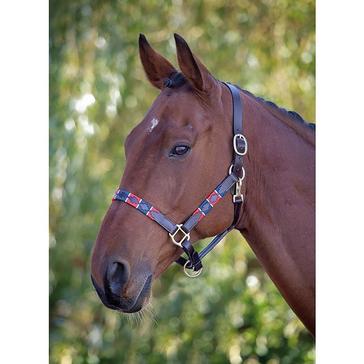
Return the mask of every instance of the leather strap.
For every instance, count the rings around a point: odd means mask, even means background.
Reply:
[[[177,226],[163,214],[148,202],[134,194],[124,189],[118,189],[115,193],[113,197],[112,201],[119,201],[124,202],[133,207],[146,216],[152,220],[156,222],[167,231],[170,233],[172,233],[176,230]]]
[[[232,96],[233,108],[233,143],[234,153],[233,166],[232,170],[236,176],[240,178],[244,176],[243,165],[243,155],[245,155],[247,151],[247,143],[245,138],[243,134],[243,106],[239,91],[237,87],[229,83],[224,83],[228,88]]]
[[[238,179],[235,174],[231,174],[224,179],[215,189],[199,206],[188,219],[183,225],[186,232],[190,232],[202,219],[204,217],[211,211],[215,204],[219,202],[221,198],[223,198],[226,194],[236,183]]]

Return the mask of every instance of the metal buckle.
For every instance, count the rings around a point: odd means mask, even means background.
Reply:
[[[244,156],[247,152],[248,148],[248,144],[246,139],[244,135],[242,134],[235,134],[233,138],[233,146],[235,153],[239,155],[240,156]],[[238,150],[237,141],[238,138],[244,140],[245,145],[243,153]]]
[[[203,268],[202,266],[201,269],[197,271],[192,270],[193,273],[191,273],[187,270],[187,268],[188,270],[187,265],[190,261],[188,259],[184,265],[184,272],[187,276],[191,278],[195,278],[199,276],[202,272]]]
[[[189,231],[187,234],[182,228],[183,224],[176,224],[177,228],[173,233],[169,233],[169,235],[171,238],[173,243],[178,246],[182,248],[182,244],[186,239],[189,240],[190,240],[190,235]],[[183,236],[178,242],[175,238],[178,232],[180,232],[184,235]]]

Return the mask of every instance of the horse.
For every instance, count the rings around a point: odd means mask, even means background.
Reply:
[[[126,165],[117,191],[101,225],[92,253],[91,264],[91,279],[100,298],[106,307],[126,313],[136,312],[145,307],[150,297],[152,284],[176,259],[195,273],[201,271],[201,255],[194,251],[193,244],[198,240],[227,232],[234,228],[241,233],[288,304],[311,333],[315,334],[315,128],[296,113],[281,108],[240,88],[220,81],[212,75],[180,35],[174,33],[179,71],[166,59],[152,48],[143,34],[139,35],[139,55],[147,78],[160,92],[143,119],[130,133],[125,140]],[[237,120],[244,123],[243,134],[234,134],[231,120],[238,129]],[[186,229],[186,221],[190,221],[192,212],[200,214],[191,229]],[[210,209],[207,217],[202,211],[204,204]],[[180,258],[183,252],[187,253],[188,259]],[[233,199],[228,192],[233,189]],[[224,179],[223,191],[220,182]],[[242,162],[236,166],[235,160]]]

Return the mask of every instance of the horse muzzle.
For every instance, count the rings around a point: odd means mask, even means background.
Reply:
[[[130,286],[128,283],[130,275],[127,265],[119,262],[113,262],[107,269],[103,281],[103,289],[99,286],[91,274],[91,279],[94,287],[99,297],[104,305],[109,308],[127,313],[131,313],[139,311],[143,308],[143,306],[148,300],[151,292],[152,274],[145,276],[145,275],[140,279],[135,279],[133,283],[134,287],[133,291],[138,293],[131,295],[126,294],[126,286]]]

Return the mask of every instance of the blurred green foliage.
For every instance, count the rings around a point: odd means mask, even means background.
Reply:
[[[262,269],[248,246],[238,234],[232,234],[206,261],[206,268],[202,277],[191,282],[177,267],[171,267],[154,286],[153,312],[145,312],[144,317],[128,320],[124,316],[103,307],[90,284],[89,262],[91,250],[98,228],[122,173],[124,162],[123,141],[129,131],[140,121],[157,94],[145,78],[138,56],[137,38],[140,32],[144,32],[155,48],[176,64],[173,32],[179,32],[218,79],[232,81],[258,95],[301,113],[309,121],[314,120],[315,24],[315,6],[313,0],[206,1],[158,0],[132,1],[50,0],[50,362],[63,364],[78,363],[240,363],[297,364],[314,362],[314,342]]]

